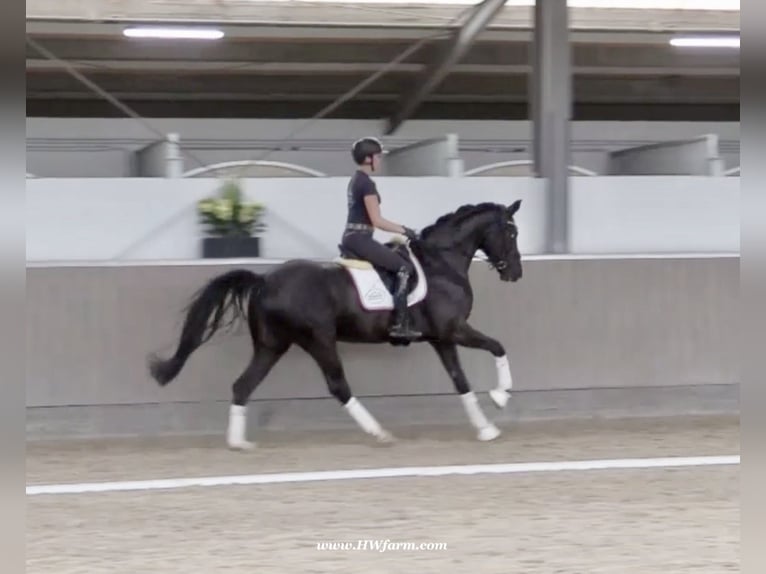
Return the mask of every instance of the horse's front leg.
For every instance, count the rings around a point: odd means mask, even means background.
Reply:
[[[452,339],[456,344],[469,348],[482,349],[491,353],[495,358],[497,377],[497,387],[489,391],[490,398],[498,408],[504,408],[508,403],[512,386],[512,378],[509,363],[505,349],[501,343],[496,340],[481,333],[466,323],[464,323],[454,331]]]
[[[457,348],[454,344],[446,342],[430,342],[437,353],[454,384],[457,391],[460,395],[469,420],[478,432],[477,438],[482,441],[489,441],[498,437],[500,432],[495,425],[488,421],[481,408],[475,395],[471,389],[458,358]]]

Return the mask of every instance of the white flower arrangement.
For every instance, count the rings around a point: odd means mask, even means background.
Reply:
[[[197,211],[200,221],[210,235],[224,237],[230,237],[234,236],[247,237],[261,233],[265,228],[262,218],[265,211],[265,206],[257,202],[244,202],[240,183],[236,180],[228,180],[220,187],[218,196],[201,200],[197,204]]]

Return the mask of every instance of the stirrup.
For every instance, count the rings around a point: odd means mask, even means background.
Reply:
[[[417,339],[422,337],[422,333],[413,329],[400,324],[395,324],[389,329],[388,333],[390,337],[398,339]]]

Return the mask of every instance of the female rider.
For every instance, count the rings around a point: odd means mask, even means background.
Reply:
[[[355,142],[352,147],[352,158],[359,167],[350,180],[347,190],[348,214],[346,226],[342,240],[342,245],[358,257],[397,274],[394,292],[394,322],[389,331],[390,337],[400,339],[418,339],[422,334],[410,328],[407,306],[407,283],[414,271],[412,264],[392,250],[373,239],[374,228],[393,233],[400,233],[411,239],[417,239],[417,233],[412,229],[392,222],[382,217],[380,209],[381,197],[370,175],[379,168],[383,149],[382,145],[375,137],[365,137]]]

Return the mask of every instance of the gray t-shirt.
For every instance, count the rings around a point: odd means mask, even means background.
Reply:
[[[369,195],[374,195],[381,201],[380,195],[377,190],[375,182],[371,179],[369,175],[362,170],[358,170],[352,177],[348,185],[347,192],[348,214],[347,222],[351,223],[372,225],[363,198]]]

